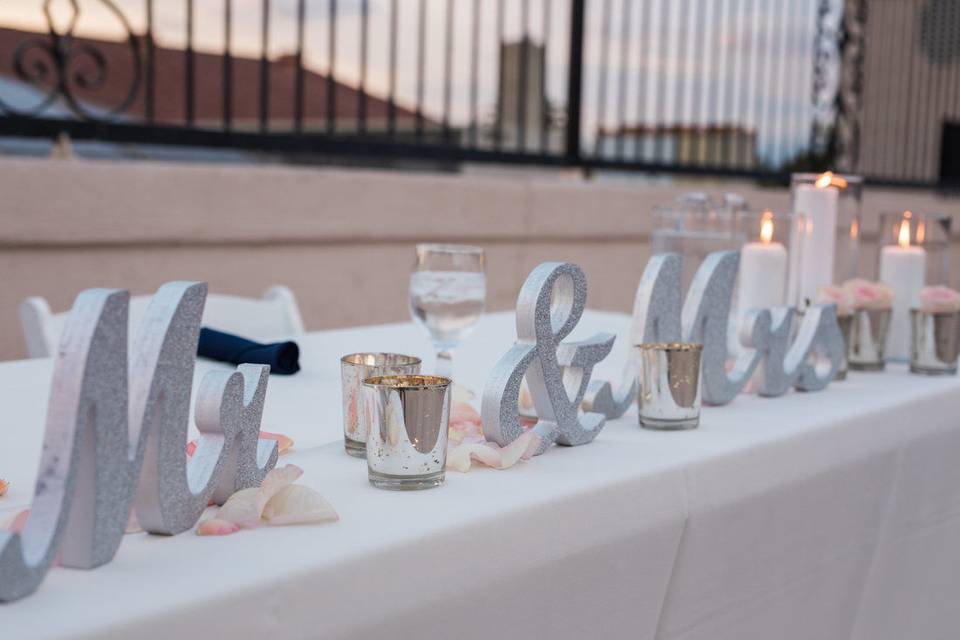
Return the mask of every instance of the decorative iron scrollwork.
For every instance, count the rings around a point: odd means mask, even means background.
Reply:
[[[47,33],[28,38],[19,44],[13,51],[13,69],[17,79],[41,91],[42,96],[35,104],[25,107],[12,105],[0,96],[0,112],[21,116],[41,116],[55,105],[62,106],[79,118],[87,120],[110,120],[128,110],[140,91],[142,71],[140,43],[127,18],[111,0],[98,0],[119,22],[126,34],[125,42],[130,53],[131,69],[129,84],[118,103],[104,105],[86,97],[104,89],[110,81],[111,61],[92,41],[76,38],[75,32],[82,10],[79,0],[69,0],[71,15],[64,30],[58,30],[53,17],[53,0],[44,0],[43,11],[47,25]]]
[[[843,34],[840,45],[841,55],[840,62],[841,66],[838,93],[838,104],[836,130],[836,167],[841,171],[854,172],[859,161],[863,87],[864,83],[863,70],[865,55],[865,34],[867,19],[867,0],[845,0],[843,26]]]
[[[811,150],[818,155],[825,155],[835,153],[835,126],[837,114],[837,94],[839,78],[842,9],[838,10],[833,0],[818,0],[816,31],[814,42],[814,58],[813,81],[811,89],[811,99],[814,110],[811,126]]]

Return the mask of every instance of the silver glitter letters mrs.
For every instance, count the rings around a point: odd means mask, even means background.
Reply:
[[[142,528],[151,533],[173,535],[193,526],[211,498],[220,503],[234,490],[257,484],[277,460],[276,442],[260,443],[257,438],[269,367],[243,365],[238,371],[207,374],[198,391],[196,421],[201,435],[195,454],[187,461],[186,443],[195,355],[206,290],[204,283],[173,282],[160,288],[150,305],[127,369],[127,324],[129,293],[120,290],[92,289],[79,294],[65,328],[55,362],[43,448],[33,504],[23,533],[0,532],[0,602],[25,597],[37,589],[59,551],[64,566],[88,570],[109,562],[117,551],[133,505]]]
[[[516,313],[518,341],[499,361],[488,379],[483,395],[481,410],[485,434],[504,447],[523,433],[519,418],[518,398],[521,381],[526,376],[533,402],[539,419],[533,429],[543,440],[536,454],[542,453],[553,443],[572,446],[591,442],[603,428],[605,421],[603,414],[591,412],[579,414],[579,408],[591,378],[593,366],[610,354],[615,336],[604,332],[582,342],[562,343],[579,321],[586,304],[586,279],[580,267],[570,263],[547,262],[536,267],[527,278],[519,294]],[[568,388],[576,391],[572,399],[568,394]]]
[[[844,353],[834,305],[815,305],[808,308],[791,345],[790,341],[795,309],[753,310],[740,330],[740,341],[746,348],[737,357],[731,370],[727,371],[727,325],[739,260],[739,252],[716,252],[708,256],[699,268],[681,309],[681,257],[676,254],[653,255],[637,289],[631,331],[631,345],[647,342],[691,342],[703,344],[702,389],[704,403],[723,405],[733,400],[757,371],[757,393],[767,396],[782,395],[792,386],[805,391],[823,390],[833,378]],[[631,349],[623,379],[616,394],[608,382],[593,381],[583,409],[598,411],[610,418],[620,417],[629,406],[635,391],[638,373],[635,352]],[[824,365],[810,364],[813,352],[824,354]]]

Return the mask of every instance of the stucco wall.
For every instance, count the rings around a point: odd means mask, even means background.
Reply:
[[[584,180],[571,174],[449,175],[318,168],[0,159],[0,360],[25,355],[16,306],[28,295],[46,296],[55,311],[66,310],[79,290],[93,286],[125,287],[135,294],[152,292],[162,282],[175,279],[206,279],[214,291],[256,296],[269,284],[282,283],[294,289],[309,330],[407,319],[407,283],[416,241],[449,241],[484,245],[488,253],[489,308],[510,308],[527,272],[546,259],[575,261],[585,269],[590,285],[589,303],[593,308],[628,311],[649,252],[650,209],[687,190],[739,190],[755,207],[787,208],[789,198],[785,189],[764,190],[745,183],[640,185],[623,180]],[[922,192],[867,190],[864,229],[876,229],[875,215],[881,210],[904,208],[952,213],[960,224],[960,201]],[[960,243],[954,243],[954,285],[960,268]],[[872,246],[863,255],[864,265],[874,264]]]

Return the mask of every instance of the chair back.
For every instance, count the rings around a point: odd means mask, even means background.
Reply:
[[[284,286],[276,285],[267,289],[261,298],[252,298],[212,293],[207,296],[202,322],[203,326],[260,341],[271,341],[298,336],[304,332],[303,322],[292,290]],[[32,297],[25,300],[20,307],[21,323],[29,357],[33,358],[50,357],[56,352],[69,312],[52,313],[48,303],[43,297]],[[129,335],[131,339],[135,337],[152,299],[151,295],[132,296],[129,308]]]

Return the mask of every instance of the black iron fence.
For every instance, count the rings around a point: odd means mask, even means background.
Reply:
[[[873,181],[927,185],[953,183],[958,164],[946,144],[960,118],[960,4],[949,0],[359,0],[79,0],[61,5],[37,1],[32,14],[20,3],[19,15],[0,16],[0,136],[51,137],[67,132],[73,139],[247,149],[377,162],[431,158],[779,178],[794,169],[835,168],[865,172]]]

